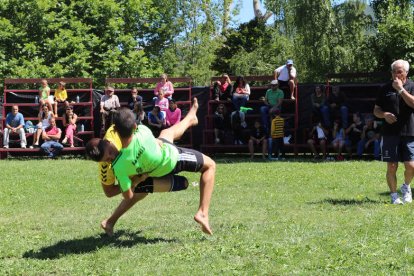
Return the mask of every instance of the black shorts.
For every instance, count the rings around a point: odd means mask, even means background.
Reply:
[[[414,137],[410,136],[383,136],[381,142],[382,160],[385,162],[397,162],[414,161]]]
[[[289,87],[289,81],[286,81],[278,80],[278,83],[280,88],[285,87]]]
[[[161,140],[165,143],[168,143],[174,145],[177,149],[179,153],[178,160],[176,165],[174,169],[171,173],[172,174],[176,174],[182,171],[195,172],[199,172],[202,168],[204,164],[203,154],[201,152],[191,149],[178,147],[170,142],[162,138],[158,138]]]

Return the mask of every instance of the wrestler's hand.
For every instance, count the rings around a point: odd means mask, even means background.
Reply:
[[[140,183],[144,181],[148,178],[149,175],[146,173],[144,174],[136,175],[132,177],[131,176],[132,185],[132,189],[133,189]]]
[[[397,120],[397,119],[395,115],[389,112],[385,112],[384,114],[384,118],[387,123],[392,124],[398,121]]]

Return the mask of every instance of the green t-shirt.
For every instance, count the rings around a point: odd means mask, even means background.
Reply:
[[[269,89],[266,92],[265,97],[268,101],[271,106],[277,105],[279,103],[279,99],[283,99],[284,97],[284,92],[280,89],[275,90]]]
[[[167,175],[175,168],[178,158],[178,151],[176,147],[168,143],[163,143],[162,147],[161,147],[149,128],[143,125],[139,125],[133,136],[132,140],[128,146],[128,147],[121,149],[119,154],[112,164],[113,170],[123,192],[127,191],[131,186],[131,181],[129,177],[132,176],[147,173],[152,177],[161,177]]]

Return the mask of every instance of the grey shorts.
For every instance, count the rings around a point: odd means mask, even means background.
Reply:
[[[414,136],[383,136],[381,140],[382,161],[387,162],[397,162],[414,161]]]
[[[176,174],[182,171],[195,172],[199,172],[203,166],[204,164],[203,154],[201,152],[191,149],[178,147],[170,142],[162,138],[158,138],[161,140],[165,143],[168,143],[174,145],[178,150],[179,154],[177,163],[174,169],[171,173],[172,174]]]

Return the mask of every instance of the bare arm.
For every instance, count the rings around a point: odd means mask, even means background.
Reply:
[[[376,105],[374,107],[374,112],[373,112],[376,117],[381,119],[385,119],[386,122],[390,124],[392,124],[396,122],[397,120],[396,116],[393,114],[389,112],[384,112],[380,106]]]

